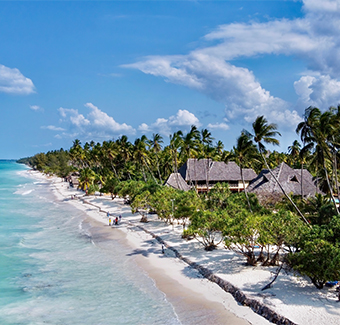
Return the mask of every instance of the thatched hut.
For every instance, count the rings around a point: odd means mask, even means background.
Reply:
[[[187,184],[181,175],[182,174],[176,173],[172,173],[168,178],[165,183],[164,185],[180,190],[186,191],[190,190],[191,187]]]
[[[310,172],[305,169],[293,169],[283,162],[279,166],[272,170],[272,172],[278,180],[287,194],[298,195],[302,195],[306,198],[313,196],[317,193],[322,193],[317,187]],[[247,190],[248,192],[256,194],[260,202],[265,203],[274,203],[280,200],[284,194],[274,178],[267,169],[264,169],[250,184]]]
[[[195,186],[199,192],[207,191],[207,183],[209,183],[209,188],[213,187],[217,183],[228,183],[231,191],[243,191],[244,187],[239,166],[233,161],[226,163],[219,161],[214,161],[210,159],[194,159],[190,158],[179,170],[179,173],[189,186]],[[245,185],[245,189],[249,185],[250,181],[254,179],[257,175],[251,168],[242,168]]]

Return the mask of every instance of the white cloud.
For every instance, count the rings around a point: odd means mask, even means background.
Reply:
[[[30,105],[30,108],[35,111],[42,110],[42,108],[40,106],[36,105]]]
[[[91,103],[86,103],[85,107],[91,111],[85,116],[75,109],[59,108],[59,112],[62,118],[61,123],[69,123],[68,131],[58,135],[58,137],[66,137],[70,136],[72,137],[81,136],[97,138],[111,138],[115,135],[128,134],[135,134],[135,129],[125,123],[121,124],[117,122],[110,116]]]
[[[59,113],[60,113],[62,117],[66,118],[68,117],[71,123],[72,124],[78,127],[80,127],[90,125],[90,121],[83,116],[85,115],[79,114],[78,110],[72,109],[61,108],[63,107],[59,108]]]
[[[145,123],[142,123],[138,128],[139,131],[146,133],[151,131],[150,127]]]
[[[242,118],[249,122],[259,115],[265,115],[272,122],[277,122],[279,126],[293,128],[301,119],[293,104],[272,95],[268,90],[263,88],[259,80],[255,77],[254,73],[246,68],[233,65],[231,60],[256,57],[260,55],[278,55],[293,56],[304,61],[309,70],[320,75],[316,79],[302,78],[294,85],[300,98],[298,105],[302,102],[317,103],[324,105],[337,105],[339,98],[338,93],[340,69],[340,0],[305,0],[303,6],[305,17],[296,19],[279,19],[263,22],[237,23],[222,25],[205,36],[204,40],[212,44],[194,50],[186,55],[148,56],[138,62],[123,66],[138,69],[147,74],[162,77],[168,82],[179,84],[196,90],[219,102],[225,103],[226,109],[226,116],[230,119]],[[301,106],[301,112],[305,107]]]
[[[305,107],[311,106],[315,106],[321,109],[325,109],[331,106],[337,106],[340,102],[340,81],[336,79],[332,79],[329,75],[304,75],[300,79],[294,83],[295,91],[299,95],[300,99],[299,103]]]
[[[139,131],[147,133],[150,132],[155,132],[159,133],[163,135],[168,135],[175,131],[179,129],[189,129],[192,125],[196,125],[197,127],[202,126],[198,118],[192,113],[186,110],[178,110],[177,114],[166,118],[158,118],[155,122],[150,125],[145,124],[147,123],[142,123],[138,128]]]
[[[193,125],[200,126],[200,124],[198,118],[192,113],[186,110],[179,110],[176,115],[172,116],[169,117],[169,125],[174,126],[189,126]]]
[[[52,126],[54,125],[50,125],[48,126],[44,126],[40,127],[43,129],[47,129],[53,131],[65,131],[65,129],[60,127]]]
[[[4,93],[24,95],[30,94],[35,92],[35,88],[33,83],[31,79],[25,77],[18,69],[14,68],[9,68],[5,66],[0,64],[0,92],[4,92]]]
[[[91,103],[87,103],[84,107],[88,107],[91,111],[88,116],[89,120],[91,121],[91,125],[97,130],[101,130],[104,132],[108,132],[108,133],[112,132],[116,134],[125,133],[123,132],[130,133],[134,133],[134,129],[130,126],[125,123],[121,124],[118,123],[111,117],[104,112],[100,110],[95,106]]]
[[[207,126],[208,129],[216,129],[225,130],[229,130],[229,125],[223,122],[219,123],[209,123]]]

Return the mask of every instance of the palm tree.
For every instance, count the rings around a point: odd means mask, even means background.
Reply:
[[[179,188],[179,183],[177,171],[178,171],[178,149],[181,148],[183,140],[182,138],[183,134],[181,130],[180,130],[169,136],[170,140],[170,147],[173,163],[173,174],[174,172],[176,176],[176,180],[178,188]]]
[[[275,180],[285,196],[293,206],[298,213],[305,222],[305,223],[309,225],[307,220],[283,188],[281,184],[270,168],[264,155],[266,149],[263,143],[275,145],[279,145],[279,141],[274,137],[278,135],[282,135],[277,131],[277,125],[272,123],[273,124],[268,124],[267,120],[262,116],[258,116],[253,124],[252,123],[253,129],[253,134],[246,131],[250,136],[252,136],[255,142],[258,146],[258,149],[265,164],[267,168],[271,175]]]
[[[118,157],[119,161],[119,165],[122,173],[126,175],[127,173],[128,178],[131,179],[131,175],[130,170],[131,172],[131,166],[132,162],[131,159],[133,155],[133,146],[129,140],[128,142],[128,139],[126,135],[122,136],[116,140],[116,143],[119,153]],[[129,164],[129,166],[126,165]]]
[[[190,130],[187,134],[182,136],[182,145],[181,149],[180,154],[183,158],[183,161],[188,161],[191,157],[195,157],[194,170],[196,170],[196,162],[198,142],[200,138],[200,134],[196,126],[192,125]],[[190,174],[190,169],[191,169],[188,165],[188,170],[189,184],[192,185],[191,175]]]
[[[212,143],[214,139],[211,134],[211,132],[206,129],[202,129],[201,132],[201,142],[203,145],[203,157],[207,159],[206,174],[206,180],[207,194],[209,191],[209,184],[210,166],[210,157],[216,153],[216,152],[215,148],[211,148]]]
[[[154,153],[156,158],[156,162],[158,174],[159,179],[162,184],[162,179],[159,166],[159,159],[158,155],[159,153],[162,149],[161,145],[163,142],[163,137],[158,133],[152,135],[152,139],[149,140],[149,144],[151,148]]]
[[[298,140],[294,140],[291,146],[288,147],[289,160],[292,166],[296,166],[297,163],[296,162],[300,155],[301,146]]]
[[[149,159],[146,147],[148,140],[147,138],[144,134],[141,138],[137,138],[134,143],[134,157],[140,164],[142,170],[143,178],[146,183],[147,179],[143,165],[144,166],[145,164],[145,166],[149,171],[155,182],[157,181],[154,177],[152,172],[149,167],[148,163]]]
[[[96,176],[95,172],[91,169],[87,167],[80,171],[79,183],[79,187],[83,190],[87,190],[94,182],[96,178]]]
[[[243,172],[243,168],[256,158],[258,156],[258,152],[256,147],[253,142],[250,135],[245,133],[246,132],[242,132],[240,136],[237,139],[237,143],[236,147],[234,146],[232,150],[232,156],[237,163],[239,164],[241,177],[243,184],[244,192],[246,196],[247,201],[250,212],[252,212],[252,211],[248,195],[246,188],[245,183]]]
[[[297,158],[298,159],[300,159],[301,163],[301,199],[303,199],[303,168],[304,158],[304,154],[301,150],[301,146],[299,142],[296,140],[295,139],[292,145],[288,147],[288,153],[290,156],[290,161],[292,166],[296,165]]]
[[[332,162],[332,145],[337,146],[334,142],[334,136],[337,132],[337,128],[338,124],[331,109],[323,113],[316,107],[310,107],[305,110],[305,121],[300,123],[296,129],[297,133],[301,132],[301,137],[305,144],[304,149],[309,150],[314,149],[313,161],[317,167],[320,164],[323,168],[323,175],[329,191],[331,199],[338,214],[339,212],[333,193],[333,187],[330,183],[328,168],[328,164]]]
[[[82,167],[83,169],[84,165],[84,152],[82,146],[81,148],[81,143],[79,139],[77,139],[73,141],[73,145],[70,150],[70,156],[73,163],[74,164],[79,168]]]

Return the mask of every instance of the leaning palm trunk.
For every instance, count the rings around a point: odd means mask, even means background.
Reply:
[[[160,171],[159,164],[158,154],[156,152],[156,158],[157,170],[160,182],[163,183]]]
[[[142,171],[143,177],[145,182],[147,182],[147,178],[145,173],[142,161],[140,159],[140,163]]]
[[[303,163],[302,161],[301,168],[301,199],[303,199]]]
[[[114,163],[113,165],[112,161],[109,162],[111,162],[111,166],[117,179],[120,180],[115,167],[114,168]]]
[[[276,177],[272,172],[261,150],[260,149],[260,154],[261,154],[263,161],[264,159],[265,164],[271,175],[275,180],[283,193],[285,196],[293,206],[297,212],[299,214],[306,224],[310,226],[307,220],[296,205],[285,191],[282,186],[281,184]]]
[[[249,199],[248,194],[246,190],[245,182],[244,178],[242,165],[240,163],[240,168],[241,178],[243,183],[244,191],[247,201],[250,212],[252,213],[252,211]]]
[[[155,183],[157,183],[156,179],[153,174],[151,170],[144,157],[143,156],[143,161],[152,177]]]
[[[332,188],[329,181],[328,172],[326,166],[325,161],[324,159],[323,165],[325,173],[326,180],[328,187],[330,191],[331,198],[335,207],[337,213],[339,216],[339,211],[334,197]]]
[[[334,167],[335,181],[336,190],[338,199],[339,199],[339,185],[338,181],[337,168],[337,158],[336,156],[337,154],[335,150],[334,157]]]

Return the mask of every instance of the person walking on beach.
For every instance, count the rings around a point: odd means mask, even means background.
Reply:
[[[118,217],[116,217],[115,220],[115,225],[118,225]]]
[[[122,216],[120,214],[119,216],[119,223],[120,225],[121,221]]]

